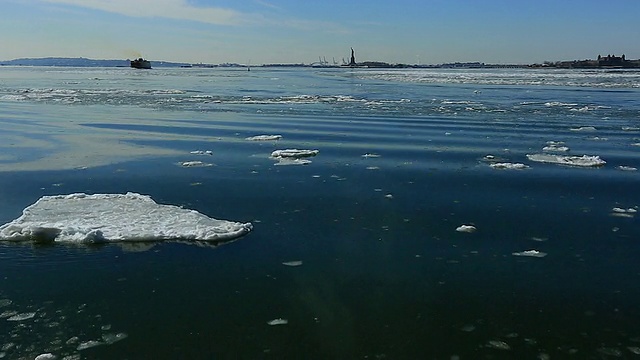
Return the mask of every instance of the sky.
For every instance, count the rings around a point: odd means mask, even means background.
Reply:
[[[142,57],[150,60],[216,64],[225,63],[259,64],[274,63],[313,63],[321,58],[339,63],[350,58],[350,47],[354,48],[357,61],[378,61],[412,64],[438,64],[452,62],[480,62],[496,64],[528,64],[549,61],[595,59],[598,55],[625,54],[628,59],[640,59],[640,0],[618,0],[614,3],[594,0],[386,0],[30,0],[0,0],[0,61],[28,57],[83,57],[95,59],[124,59]]]

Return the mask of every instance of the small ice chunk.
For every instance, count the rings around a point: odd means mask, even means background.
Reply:
[[[277,166],[300,165],[306,165],[312,163],[312,161],[306,159],[290,158],[278,158],[278,162],[274,164]]]
[[[316,156],[319,152],[319,150],[314,150],[286,149],[281,150],[276,150],[271,153],[271,158],[296,158],[311,157]]]
[[[30,319],[34,317],[36,313],[34,312],[29,312],[27,313],[22,313],[14,315],[8,318],[7,317],[7,321],[21,321]]]
[[[572,128],[570,129],[571,131],[586,132],[596,131],[597,130],[595,127],[591,126],[584,126],[582,127]]]
[[[92,340],[88,340],[90,341],[82,342],[77,346],[77,350],[80,351],[90,348],[102,345],[104,344],[103,342]]]
[[[529,166],[521,163],[512,163],[504,162],[502,163],[493,163],[489,165],[491,167],[495,169],[505,169],[520,170],[529,168]]]
[[[218,242],[229,241],[244,235],[252,230],[252,224],[213,219],[194,210],[184,209],[178,206],[157,204],[151,197],[135,193],[119,194],[92,194],[77,193],[68,195],[44,196],[23,210],[22,216],[0,227],[0,240],[11,241],[30,241],[47,243],[58,242],[68,242],[153,241],[169,240],[210,241]]]
[[[462,225],[456,228],[456,230],[457,232],[472,233],[476,231],[477,229],[475,226],[471,225]]]
[[[286,266],[295,267],[300,266],[304,263],[302,261],[298,260],[294,261],[290,261],[281,263]]]
[[[254,141],[271,141],[280,140],[282,137],[282,135],[255,135],[257,136],[253,136],[245,138],[245,140]]]
[[[535,250],[527,250],[525,251],[512,253],[512,255],[517,256],[522,256],[531,257],[542,258],[548,255],[546,253]]]
[[[584,155],[580,156],[565,156],[549,154],[526,154],[527,158],[532,161],[545,163],[549,163],[565,165],[584,167],[597,167],[602,166],[607,163],[597,155],[595,156]]]
[[[102,340],[103,340],[105,344],[110,345],[116,342],[123,340],[129,336],[125,333],[121,332],[122,333],[115,333],[117,334],[111,333],[107,333],[102,335]]]
[[[12,300],[8,299],[0,299],[0,308],[3,307],[4,307],[8,306],[12,304]]]
[[[196,155],[211,155],[214,153],[210,150],[194,150],[196,151],[192,151],[189,153]]]
[[[277,325],[284,325],[288,324],[288,320],[281,318],[276,318],[278,319],[274,319],[267,322],[267,324],[272,326]]]
[[[364,158],[379,158],[380,156],[380,155],[372,153],[366,153],[361,156]]]
[[[621,166],[623,165],[619,166],[616,168],[622,171],[637,171],[637,168],[629,166]]]
[[[632,353],[638,355],[640,355],[640,347],[632,346],[627,347],[627,349]]]
[[[626,209],[617,207],[613,207],[611,211],[611,215],[613,216],[631,218],[638,212],[637,208],[630,208]]]
[[[57,358],[58,357],[51,353],[44,353],[35,357],[35,360],[56,360]]]
[[[510,350],[511,348],[506,342],[497,340],[490,340],[488,343],[488,347],[501,350]]]
[[[570,151],[568,147],[564,145],[564,142],[558,141],[548,141],[546,146],[543,149],[543,151],[552,152],[565,152]]]
[[[183,167],[204,167],[213,166],[213,164],[207,163],[205,163],[201,161],[185,161],[180,163],[180,165]]]

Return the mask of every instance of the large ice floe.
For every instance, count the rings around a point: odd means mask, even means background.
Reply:
[[[319,152],[319,150],[293,149],[284,149],[282,150],[276,150],[271,153],[271,158],[278,161],[275,165],[306,165],[312,162],[306,158],[315,157]]]
[[[78,193],[66,195],[44,196],[23,210],[23,214],[18,218],[0,227],[0,240],[11,241],[32,241],[38,243],[56,243],[61,242],[74,243],[129,242],[173,240],[200,241],[215,243],[230,241],[246,234],[252,230],[252,224],[213,219],[196,211],[172,205],[158,204],[149,196],[129,192],[125,194],[90,194]]]
[[[526,154],[527,158],[532,161],[545,163],[549,163],[573,166],[586,167],[599,167],[605,165],[606,161],[602,160],[600,157],[596,155],[592,156],[588,155],[576,156],[566,156],[551,154]]]

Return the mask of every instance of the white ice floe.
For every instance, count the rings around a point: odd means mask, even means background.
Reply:
[[[630,208],[624,209],[625,208],[616,207],[612,208],[611,212],[611,216],[622,217],[631,218],[635,216],[635,215],[638,211],[638,206]]]
[[[511,348],[506,342],[497,340],[490,340],[487,345],[488,347],[501,350],[511,350]]]
[[[22,321],[30,319],[34,317],[36,313],[34,312],[29,312],[27,313],[22,313],[14,315],[8,318],[7,317],[7,321]]]
[[[298,158],[311,157],[316,156],[319,152],[319,150],[310,150],[288,149],[284,149],[282,150],[276,150],[271,153],[271,158]]]
[[[252,230],[252,224],[228,221],[211,218],[194,210],[184,209],[178,206],[158,204],[149,196],[129,192],[125,194],[95,194],[91,195],[80,193],[66,195],[44,196],[23,210],[23,214],[11,222],[0,226],[0,240],[19,241],[30,240],[36,242],[109,242],[178,240],[222,242],[229,241],[246,234]]]
[[[475,226],[471,225],[462,225],[458,227],[457,226],[456,231],[459,232],[472,233],[476,231],[477,229]]]
[[[278,162],[274,165],[280,166],[297,165],[306,165],[311,163],[311,161],[306,159],[290,158],[277,158]]]
[[[183,167],[204,167],[213,166],[213,164],[207,163],[205,163],[201,161],[185,161],[180,163],[180,165]]]
[[[192,151],[189,153],[196,155],[212,155],[213,153],[213,151],[209,150],[194,150],[196,151]]]
[[[512,255],[517,256],[533,257],[540,258],[547,256],[547,253],[541,252],[537,250],[527,250],[525,251],[512,253]]]
[[[618,165],[617,169],[623,171],[637,171],[637,168],[629,166],[621,166],[623,165],[619,166]]]
[[[543,151],[552,152],[566,152],[570,150],[568,147],[564,145],[564,142],[558,141],[548,141],[546,146],[543,149]]]
[[[370,153],[366,153],[361,156],[364,158],[378,158],[381,156],[378,154]]]
[[[277,325],[284,325],[288,324],[288,320],[281,318],[276,318],[278,319],[271,320],[267,322],[267,324],[272,326]]]
[[[590,132],[598,130],[595,127],[591,126],[584,126],[582,127],[573,128],[569,129],[572,131],[583,132]]]
[[[491,167],[495,169],[505,169],[520,170],[529,168],[529,166],[521,163],[512,163],[504,162],[502,163],[493,163],[489,165]]]
[[[92,340],[88,340],[90,341],[83,342],[78,345],[76,349],[79,351],[81,351],[90,348],[102,345],[104,345],[104,343],[99,341]]]
[[[256,135],[258,136],[253,136],[245,138],[245,140],[254,141],[271,141],[280,140],[282,137],[282,135]]]
[[[300,266],[304,263],[302,261],[298,260],[294,261],[290,261],[281,263],[286,266],[295,267]]]
[[[565,156],[550,154],[526,154],[527,158],[532,161],[545,163],[549,163],[565,165],[584,167],[597,167],[602,166],[607,163],[597,155],[593,156],[588,155],[576,156]]]
[[[44,353],[37,356],[36,356],[34,360],[56,360],[57,358],[58,357],[51,353]]]

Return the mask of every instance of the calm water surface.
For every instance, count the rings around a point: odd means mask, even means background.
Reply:
[[[216,247],[190,243],[32,246],[28,243],[0,243],[0,359],[31,359],[48,352],[62,359],[352,359],[356,358],[459,359],[635,358],[640,354],[640,295],[638,191],[640,158],[640,73],[631,71],[495,70],[256,69],[224,69],[26,68],[0,67],[0,223],[9,222],[44,194],[142,192],[160,203],[185,206],[215,218],[254,223],[254,231],[239,240]],[[598,156],[607,163],[599,167],[581,167],[533,162],[526,155],[546,153],[561,156]],[[310,164],[284,166],[269,157],[273,150],[290,148],[320,150]],[[529,167],[521,170],[492,168],[495,162],[521,163]],[[261,135],[282,135],[282,140],[255,142],[244,138]],[[185,161],[201,161],[212,166],[182,167]],[[462,224],[476,226],[474,233],[455,231]],[[533,249],[545,257],[512,255]],[[552,141],[566,151],[542,150]],[[286,319],[288,324],[268,325],[274,319]],[[190,154],[197,150],[210,150],[212,155]],[[300,267],[282,264],[301,260]]]

